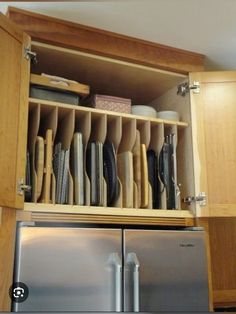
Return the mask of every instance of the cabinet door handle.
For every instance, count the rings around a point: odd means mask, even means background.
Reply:
[[[122,263],[118,253],[111,253],[109,257],[109,263],[113,268],[114,266],[115,274],[115,283],[114,281],[115,289],[115,311],[117,312],[121,312],[122,298]]]
[[[139,272],[140,264],[136,254],[136,253],[131,252],[133,253],[128,253],[127,256],[126,262],[129,267],[132,267],[133,275],[133,312],[139,312]]]

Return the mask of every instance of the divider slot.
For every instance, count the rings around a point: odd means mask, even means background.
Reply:
[[[134,190],[133,169],[133,157],[132,152],[128,151],[127,152],[123,152],[117,155],[118,176],[119,176],[121,182],[122,188],[122,204],[124,208],[133,208],[134,197],[134,193],[133,188]]]
[[[118,176],[120,180],[121,184],[122,207],[129,208],[133,208],[133,206],[137,204],[136,195],[137,195],[136,191],[136,187],[134,184],[133,160],[132,151],[135,143],[136,137],[136,120],[124,117],[122,117],[122,135],[120,144],[118,148],[117,160],[118,172]],[[135,193],[133,192],[135,188]]]
[[[74,132],[75,124],[75,111],[70,109],[58,107],[58,126],[57,133],[55,139],[54,153],[53,164],[55,174],[56,182],[56,190],[55,203],[62,204],[73,204],[73,182],[70,169],[70,154],[71,144]]]
[[[177,140],[178,132],[177,125],[169,125],[165,124],[164,127],[164,135],[166,136],[171,134],[175,134],[176,136],[176,142]]]
[[[31,186],[31,193],[27,194],[25,192],[25,201],[28,201],[37,202],[37,173],[35,167],[35,148],[37,136],[39,130],[40,118],[40,105],[38,104],[31,104],[30,102],[29,106],[28,127],[27,151],[29,154],[27,157],[27,163],[26,180],[26,184],[30,184]]]
[[[169,179],[170,184],[166,188],[167,204],[167,209],[181,209],[180,198],[180,191],[178,183],[177,168],[177,152],[178,134],[178,130],[176,125],[165,125],[164,130],[165,139],[165,143],[170,144],[171,144],[172,154],[169,158],[169,175],[170,181]]]
[[[121,117],[111,116],[107,115],[107,134],[106,139],[113,143],[116,152],[117,152],[119,145],[121,141],[122,135],[122,121]]]
[[[150,196],[151,194],[149,190],[150,190],[151,186],[149,186],[148,177],[148,172],[147,155],[146,157],[148,147],[150,142],[150,121],[147,121],[137,120],[137,129],[139,132],[140,136],[141,162],[141,207],[144,208],[152,208],[151,203]]]
[[[166,209],[166,192],[165,187],[162,181],[161,180],[159,172],[160,170],[160,155],[164,142],[165,138],[164,137],[164,124],[162,123],[158,124],[153,122],[151,122],[151,136],[150,143],[148,149],[148,150],[152,150],[155,152],[157,160],[156,159],[157,165],[157,172],[158,172],[156,176],[157,184],[157,195],[153,195],[153,202],[154,200],[153,208],[156,209]]]
[[[79,159],[78,162],[79,166],[77,170],[72,168],[75,166],[73,159],[72,161],[74,150],[72,150],[71,161],[71,169],[73,174],[74,182],[74,203],[78,205],[85,205],[90,206],[90,181],[87,174],[86,169],[86,151],[90,136],[91,132],[91,112],[85,112],[77,110],[75,112],[75,127],[74,134],[78,132],[82,134],[83,163],[79,163]],[[83,177],[80,175],[79,169],[82,169]],[[78,175],[75,174],[75,171],[78,171]],[[79,154],[80,149],[77,148]]]
[[[57,129],[58,121],[58,109],[57,107],[53,107],[42,104],[41,103],[40,120],[40,126],[38,135],[43,137],[45,138],[47,130],[50,129],[52,130],[52,140],[54,141]]]
[[[135,143],[136,137],[136,121],[137,120],[124,117],[122,117],[122,136],[121,141],[118,148],[118,154],[129,151],[131,152]]]
[[[98,113],[92,112],[91,115],[91,132],[89,142],[86,153],[86,170],[88,174],[90,181],[90,199],[91,205],[96,206],[107,206],[107,196],[106,189],[107,191],[106,183],[103,172],[103,145],[105,141],[107,132],[107,116],[103,114],[102,115]]]
[[[57,119],[58,111],[57,106],[53,108],[49,106],[41,104],[40,117],[40,125],[38,134],[39,138],[43,138],[44,142],[44,163],[43,172],[42,187],[42,191],[40,196],[38,196],[38,201],[44,203],[53,203],[55,199],[55,179],[53,173],[52,164],[52,160],[53,144],[57,128]]]
[[[151,136],[151,132],[150,121],[147,121],[137,120],[137,130],[139,130],[140,134],[140,140],[141,144],[143,144],[148,148],[150,142]]]
[[[141,181],[142,183],[141,176],[141,148],[140,131],[138,130],[136,130],[136,138],[135,143],[132,150],[133,157],[133,161],[134,181],[134,192],[136,191],[138,193],[134,193],[134,203],[137,208],[141,208],[142,197],[141,196]]]
[[[150,143],[148,149],[151,149],[155,151],[158,155],[158,157],[160,153],[164,142],[164,125],[162,122],[161,124],[151,123],[151,136]]]
[[[56,137],[56,142],[61,142],[62,144],[62,149],[70,149],[71,143],[73,137],[75,126],[75,111],[70,109],[63,108],[59,108],[58,111],[58,127]]]
[[[107,116],[102,114],[103,115],[96,113],[92,112],[91,117],[91,128],[90,141],[98,141],[104,143],[106,138],[107,130]]]
[[[117,157],[117,151],[121,140],[122,134],[122,121],[121,117],[117,116],[107,115],[107,122],[106,147],[104,147],[104,153],[107,154],[104,158],[104,164],[106,168],[105,171],[107,187],[107,194],[108,206],[113,207],[122,207],[122,188],[121,183],[118,176]],[[111,144],[113,145],[114,151],[112,152]],[[114,160],[112,159],[114,155]]]

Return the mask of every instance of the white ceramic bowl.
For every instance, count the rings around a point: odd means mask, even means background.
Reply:
[[[131,114],[144,116],[156,118],[156,114],[157,114],[155,109],[153,107],[144,105],[133,105],[131,108],[132,112],[133,113]]]
[[[156,117],[162,119],[167,120],[178,121],[180,120],[178,112],[174,111],[159,111],[158,113],[157,111]]]

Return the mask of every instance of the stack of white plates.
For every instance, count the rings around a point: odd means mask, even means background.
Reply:
[[[167,120],[178,121],[180,120],[178,112],[174,111],[160,111],[158,112],[157,112],[156,116],[157,118]]]
[[[144,105],[134,105],[130,108],[132,109],[132,114],[137,115],[145,116],[150,117],[156,118],[156,114],[157,114],[155,109],[153,107]]]

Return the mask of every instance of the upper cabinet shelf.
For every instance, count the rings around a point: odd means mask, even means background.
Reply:
[[[71,79],[90,86],[90,92],[94,94],[110,95],[132,99],[132,105],[147,105],[160,96],[175,86],[177,94],[177,85],[189,79],[186,75],[165,71],[151,67],[132,63],[88,53],[73,50],[36,42],[32,42],[32,49],[37,55],[38,63],[32,66],[31,72],[38,74],[45,73]]]
[[[131,114],[115,112],[113,111],[108,111],[87,107],[81,106],[77,106],[51,101],[32,98],[29,98],[29,103],[32,104],[39,104],[60,108],[65,108],[73,110],[80,112],[93,112],[98,114],[99,115],[104,115],[118,117],[122,117],[130,119],[134,119],[141,122],[149,121],[153,123],[154,125],[163,124],[167,126],[170,126],[175,125],[179,127],[177,128],[184,128],[188,127],[189,124],[187,122],[166,120],[155,118],[148,117]]]

